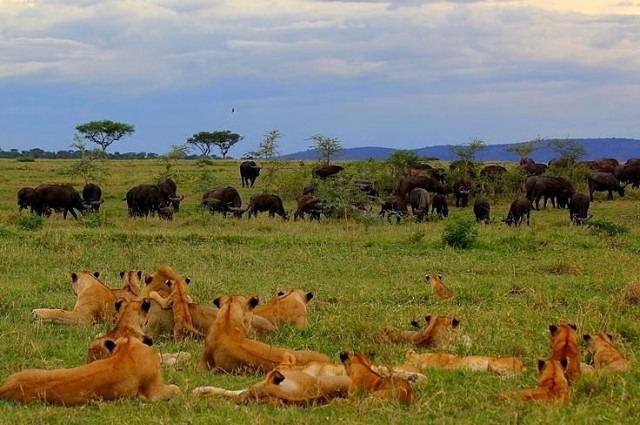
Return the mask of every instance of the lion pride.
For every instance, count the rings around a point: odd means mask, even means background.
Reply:
[[[567,358],[569,362],[566,371],[567,379],[570,384],[578,379],[581,373],[580,368],[580,350],[578,346],[575,332],[577,328],[575,324],[562,324],[558,325],[550,325],[549,329],[551,336],[552,351],[548,360],[560,360]]]
[[[340,358],[344,365],[348,376],[351,378],[351,384],[349,390],[350,395],[360,392],[370,393],[376,397],[397,401],[403,403],[408,403],[412,401],[413,397],[413,389],[410,384],[406,379],[395,376],[383,377],[376,371],[368,358],[363,353],[349,353],[344,351],[340,353]]]
[[[279,292],[276,298],[265,305],[256,307],[254,311],[254,315],[260,316],[268,320],[276,326],[280,326],[284,324],[290,324],[301,329],[308,325],[307,314],[307,304],[313,297],[313,292],[306,293],[299,289],[291,289],[286,292]]]
[[[92,273],[87,271],[82,271],[78,273],[71,273],[70,277],[72,281],[72,289],[77,298],[76,303],[72,311],[57,309],[40,308],[32,310],[32,315],[35,319],[47,322],[60,323],[87,324],[101,323],[113,320],[116,314],[115,305],[116,298],[112,290],[98,280],[99,272]]]
[[[111,357],[69,369],[44,370],[40,369],[28,369],[11,375],[0,387],[0,398],[25,403],[40,401],[51,404],[74,405],[100,400],[111,400],[136,397],[152,401],[169,399],[182,393],[176,385],[168,385],[163,382],[160,372],[160,360],[153,349],[136,338],[121,338],[115,341],[106,339],[105,347],[114,354]]]
[[[455,317],[443,317],[432,315],[426,315],[425,319],[427,327],[418,331],[406,331],[395,328],[387,327],[382,330],[382,336],[390,341],[395,342],[411,343],[421,348],[434,347],[442,347],[447,345],[451,337],[452,330],[456,328],[459,324],[459,320]],[[418,324],[413,321],[414,326]]]
[[[538,360],[539,382],[539,387],[513,392],[507,392],[499,394],[498,397],[502,399],[508,399],[519,398],[526,401],[545,401],[568,404],[570,398],[569,383],[565,375],[569,360],[566,358],[559,360]]]
[[[214,303],[219,309],[216,319],[210,329],[205,340],[205,345],[199,367],[204,370],[221,370],[229,372],[237,372],[247,370],[271,370],[280,364],[286,352],[291,351],[296,358],[297,364],[305,364],[312,361],[331,363],[326,355],[311,351],[293,351],[284,348],[269,345],[246,337],[246,331],[251,321],[251,311],[260,303],[257,296],[247,298],[243,296],[222,296],[215,299]]]
[[[598,333],[596,334],[584,334],[582,339],[587,343],[589,350],[593,353],[595,368],[615,372],[632,372],[632,365],[626,360],[619,350],[614,347],[612,343],[612,335],[604,333]]]

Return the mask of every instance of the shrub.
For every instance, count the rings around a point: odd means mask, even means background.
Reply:
[[[27,215],[17,218],[16,224],[20,227],[25,230],[37,230],[43,227],[43,217],[36,215]]]
[[[102,217],[99,212],[86,212],[80,216],[78,221],[84,226],[90,228],[97,228],[102,226]]]
[[[465,249],[471,248],[476,242],[478,237],[478,233],[475,221],[474,219],[467,217],[460,217],[445,224],[445,227],[443,233],[443,241],[445,244],[454,248]]]
[[[35,162],[35,158],[31,157],[22,157],[17,159],[17,162]]]
[[[630,230],[626,227],[604,219],[597,219],[589,221],[589,227],[593,233],[606,233],[608,236],[613,237],[626,233]]]

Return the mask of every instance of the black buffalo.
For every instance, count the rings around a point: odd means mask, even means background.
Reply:
[[[435,212],[439,218],[443,218],[448,216],[448,204],[446,199],[444,195],[439,193],[434,196],[432,200],[432,212]]]
[[[344,168],[340,166],[336,165],[320,165],[315,167],[312,171],[312,176],[316,178],[323,179],[323,180],[327,178],[335,175],[344,170]]]
[[[425,189],[417,187],[412,189],[409,195],[409,200],[412,208],[412,212],[418,222],[428,218],[429,210],[431,202],[431,198],[429,192]]]
[[[490,204],[486,199],[480,198],[475,201],[474,204],[473,209],[476,220],[478,222],[482,221],[486,224],[490,224]]]
[[[627,166],[640,165],[640,158],[638,158],[632,157],[634,158],[630,158],[626,161],[624,165]]]
[[[557,177],[539,176],[533,180],[529,178],[525,183],[527,187],[527,199],[535,203],[535,209],[539,211],[539,201],[544,196],[544,207],[546,208],[547,202],[550,198],[553,208],[562,208],[566,207],[570,198],[575,192],[570,182],[562,177]],[[528,186],[530,181],[534,182],[530,189]]]
[[[245,161],[240,164],[240,171],[242,187],[253,187],[256,179],[260,174],[261,167],[256,164],[255,161]]]
[[[615,169],[619,164],[617,160],[613,158],[601,158],[589,162],[588,167],[592,170],[600,172],[613,173]]]
[[[520,225],[526,216],[526,223],[529,227],[530,223],[530,214],[533,207],[532,203],[529,199],[525,198],[521,198],[513,202],[510,206],[507,216],[503,221],[508,225],[512,224],[516,226]]]
[[[310,195],[301,195],[296,198],[297,204],[297,209],[294,215],[294,222],[299,218],[304,219],[304,215],[306,214],[310,216],[311,220],[320,220],[320,215],[324,214],[327,218],[330,214],[330,207],[323,201]]]
[[[523,173],[529,176],[539,176],[545,173],[548,168],[546,164],[536,163],[533,159],[525,158],[520,161],[519,170]]]
[[[84,186],[82,193],[82,196],[86,205],[87,205],[90,210],[95,211],[99,211],[101,204],[105,202],[102,198],[102,192],[101,188],[97,185],[93,183],[89,183]]]
[[[310,184],[306,186],[303,189],[302,195],[312,195],[316,193],[317,189],[317,188],[314,184]]]
[[[640,185],[640,164],[634,166],[632,162],[630,165],[618,165],[614,171],[614,175],[618,180],[621,184],[631,184],[633,188],[638,188]]]
[[[178,197],[176,193],[177,189],[176,183],[170,178],[166,178],[161,180],[157,183],[157,187],[160,192],[163,196],[164,200],[171,203],[175,212],[179,212],[180,202],[184,199],[184,195]]]
[[[590,199],[586,194],[580,193],[575,193],[571,198],[569,202],[569,216],[571,221],[578,225],[584,224],[592,217],[588,213],[589,208],[590,204]]]
[[[597,172],[588,176],[588,181],[590,200],[593,201],[593,194],[595,191],[608,192],[607,199],[612,200],[613,198],[613,191],[617,191],[620,196],[624,198],[624,187],[612,173]]]
[[[268,212],[269,217],[273,217],[277,214],[283,218],[283,220],[288,220],[289,216],[285,210],[281,199],[279,196],[271,194],[256,194],[251,197],[249,201],[249,205],[247,209],[247,213],[249,218],[253,216],[257,217],[258,212]]]
[[[211,213],[220,212],[226,219],[227,213],[232,213],[237,218],[241,218],[243,213],[246,211],[241,208],[242,202],[240,196],[237,190],[230,186],[225,187],[227,188],[215,188],[210,190],[203,194],[202,198],[201,205],[207,207]]]
[[[480,172],[480,176],[483,177],[499,177],[503,175],[508,171],[505,167],[498,165],[486,165]]]
[[[130,189],[126,194],[125,200],[127,201],[128,211],[130,217],[142,217],[153,216],[157,213],[160,218],[171,220],[175,208],[173,203],[167,200],[165,195],[160,190],[157,185],[141,184]]]
[[[407,205],[405,200],[403,196],[389,195],[385,200],[381,206],[381,210],[379,215],[382,219],[386,215],[389,222],[390,222],[392,217],[395,217],[397,222],[402,218],[406,217],[408,213]]]
[[[19,208],[20,213],[23,209],[30,208],[33,212],[33,204],[34,188],[30,187],[23,187],[18,191],[17,196],[17,201]]]
[[[50,215],[52,210],[62,211],[64,220],[69,212],[76,219],[78,219],[75,209],[83,213],[88,207],[81,197],[79,192],[70,185],[64,184],[44,184],[35,188],[33,195],[33,203],[32,207],[34,212],[39,215]]]
[[[416,177],[405,177],[400,180],[396,189],[395,192],[398,196],[405,196],[417,187],[423,188],[431,193],[437,193],[444,194],[451,193],[451,189],[437,180],[427,177],[420,176]]]
[[[467,179],[458,179],[454,184],[454,191],[455,201],[456,207],[463,207],[463,208],[468,206],[469,199],[469,195],[471,191],[471,182]]]

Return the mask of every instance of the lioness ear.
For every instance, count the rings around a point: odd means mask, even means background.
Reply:
[[[106,339],[104,343],[105,348],[111,353],[115,349],[116,345],[114,341],[110,339]]]
[[[339,357],[342,363],[346,363],[348,361],[349,357],[349,356],[348,352],[345,351],[341,351],[343,352],[340,352]]]
[[[173,284],[174,283],[170,280],[167,280],[165,283],[167,287],[171,288]]]
[[[126,271],[121,271],[119,274],[121,279],[124,278],[125,272]]]
[[[569,362],[568,358],[564,357],[566,358],[561,359],[560,362],[560,363],[564,370],[566,370],[568,366]]]
[[[425,275],[425,279],[428,283],[430,280],[430,275],[426,274],[428,275]]]
[[[424,318],[427,324],[429,324],[432,318],[432,316],[430,315],[426,315]]]
[[[539,372],[543,372],[542,371],[544,368],[545,364],[545,360],[542,359],[538,359],[537,362],[537,368]]]
[[[367,357],[368,356],[370,360],[375,360],[376,354],[374,351],[371,351],[367,353]]]
[[[587,342],[591,339],[591,336],[588,334],[584,334],[583,336],[583,340]]]
[[[151,307],[151,300],[148,298],[144,298],[141,303],[141,309],[146,312],[149,312]]]
[[[309,302],[313,297],[314,296],[312,292],[308,292],[306,295],[307,302]]]
[[[146,285],[148,285],[153,282],[153,277],[151,275],[147,275],[144,280]]]
[[[442,281],[442,274],[438,273],[438,275],[437,275],[440,281],[441,279]]]
[[[140,269],[137,273],[138,279],[140,280],[142,279],[143,271],[141,270]]]
[[[78,275],[74,272],[73,271],[70,275],[72,282],[76,282],[78,278]]]
[[[608,333],[606,335],[609,340],[609,342],[612,342],[613,338],[613,335]]]
[[[254,309],[259,303],[259,298],[257,295],[253,295],[248,301],[248,304],[251,309]]]
[[[100,274],[100,272],[99,271],[95,271],[93,274],[93,275],[95,278],[99,278]]]
[[[572,328],[575,331],[577,331],[577,327],[576,324],[571,323],[567,325]]]
[[[217,307],[220,308],[221,304],[221,298],[223,297],[218,297],[213,300],[213,304]]]
[[[120,298],[116,300],[115,304],[115,308],[117,312],[119,312],[125,300],[122,298]]]
[[[281,296],[285,294],[285,292],[283,291],[278,291],[277,294],[277,296]]]
[[[460,322],[459,321],[457,318],[453,318],[451,324],[452,322],[452,328],[454,328],[458,326]]]
[[[556,325],[549,325],[549,330],[552,336],[556,336],[554,335],[556,334],[558,329]]]
[[[419,329],[420,327],[420,325],[418,321],[414,320],[413,320],[410,322],[410,326],[414,327]]]
[[[285,380],[285,378],[282,374],[282,373],[276,370],[272,372],[272,374],[270,376],[269,382],[275,385],[279,385],[281,382]]]
[[[142,341],[145,345],[150,346],[154,345],[153,344],[153,342],[152,338],[146,335],[144,335],[142,339]]]
[[[186,277],[185,279],[185,283],[188,285],[189,283],[190,285],[191,279],[190,277]]]

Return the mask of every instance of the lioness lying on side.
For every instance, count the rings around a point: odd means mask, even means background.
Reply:
[[[306,293],[299,289],[291,289],[288,291],[278,293],[276,298],[265,305],[256,307],[253,313],[257,316],[260,316],[268,320],[276,326],[280,326],[285,324],[289,324],[302,329],[308,325],[307,314],[307,304],[313,297],[313,292]]]
[[[449,342],[452,336],[452,332],[459,324],[459,320],[455,317],[443,317],[432,315],[426,315],[425,320],[427,324],[426,328],[416,331],[407,331],[389,327],[383,329],[381,333],[383,337],[392,342],[411,343],[421,348],[434,347],[445,347]],[[418,325],[414,322],[411,322],[414,326]]]
[[[453,369],[457,369],[486,372],[493,372],[499,375],[510,375],[519,374],[525,371],[526,369],[522,361],[515,357],[464,356],[459,356],[443,353],[426,353],[418,354],[414,350],[408,349],[406,356],[405,364],[416,368],[422,370],[430,368]]]
[[[136,338],[121,338],[116,341],[106,339],[105,347],[114,354],[110,357],[70,369],[45,370],[39,369],[28,369],[11,375],[0,387],[0,398],[25,403],[40,401],[53,404],[74,405],[100,400],[111,400],[136,397],[148,400],[165,400],[182,393],[176,385],[168,385],[163,382],[160,372],[160,360],[153,349]]]
[[[243,296],[222,296],[215,299],[214,304],[220,309],[214,322],[209,331],[205,340],[205,345],[199,367],[204,370],[221,370],[229,372],[240,372],[246,370],[260,370],[267,371],[276,367],[281,363],[286,352],[291,352],[295,357],[298,364],[305,364],[312,361],[330,363],[330,359],[326,355],[312,351],[297,351],[269,345],[246,337],[246,331],[252,318],[251,312],[258,304],[259,300],[257,296],[247,298]]]

